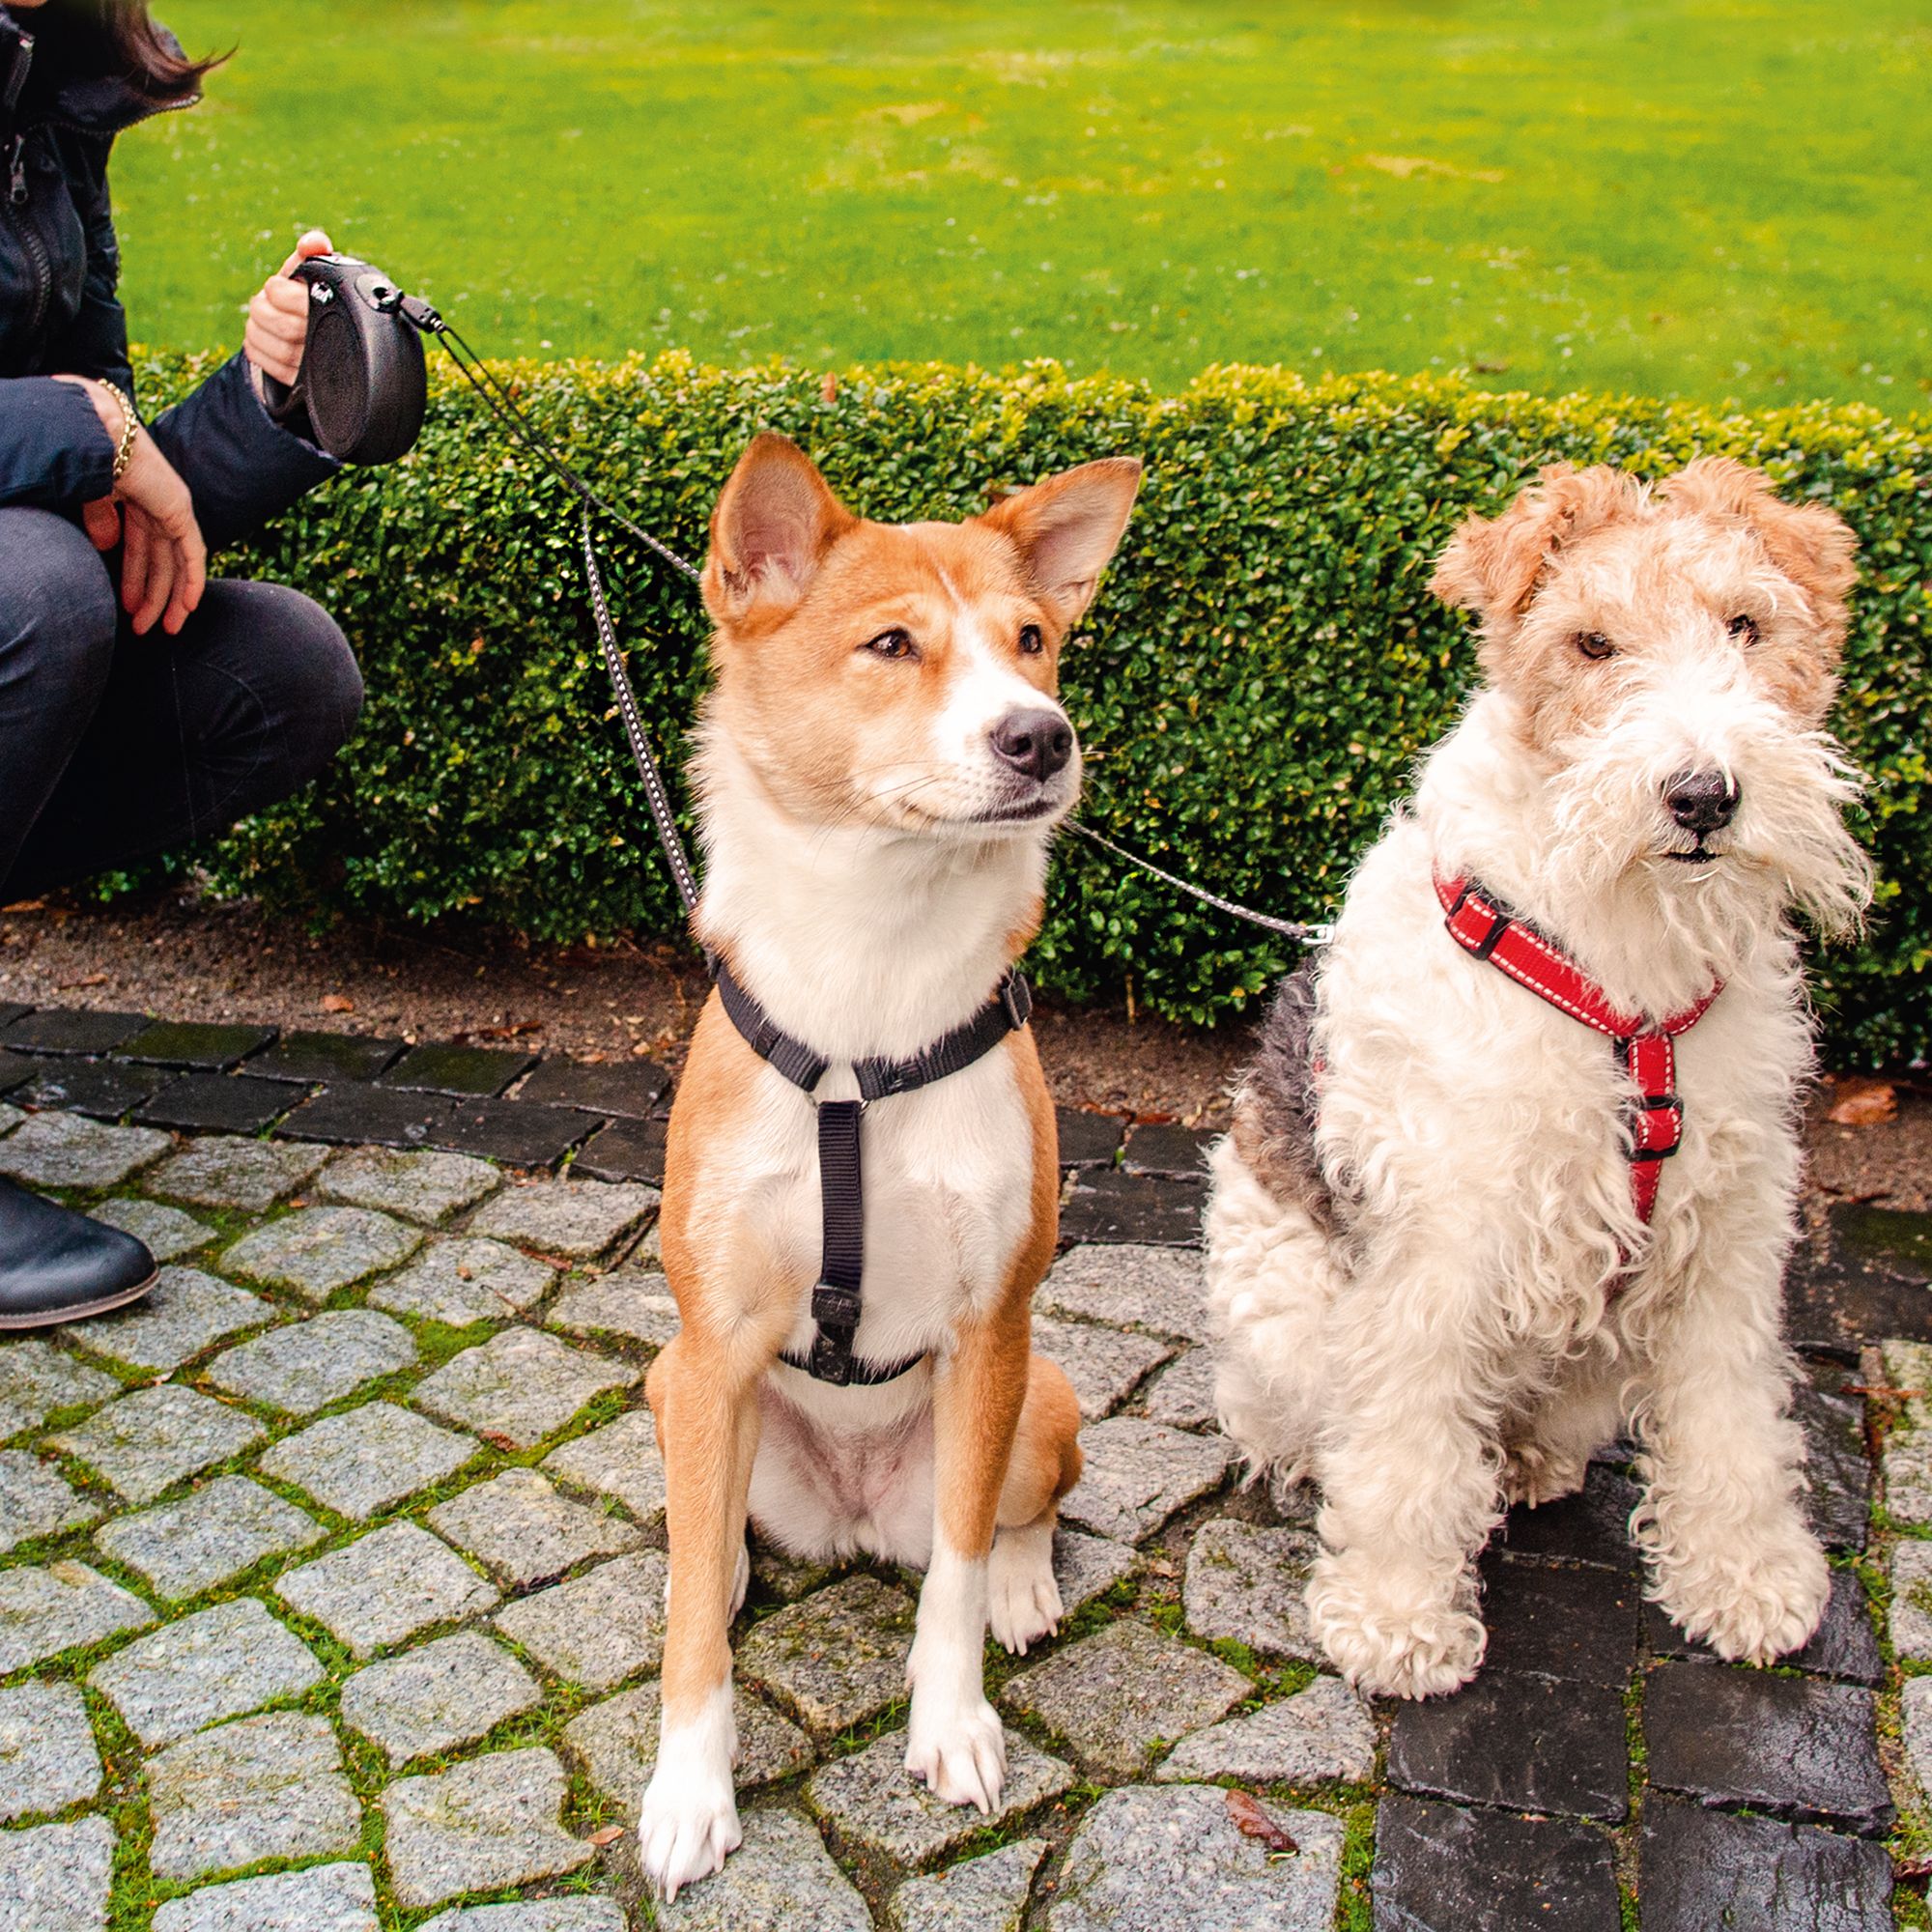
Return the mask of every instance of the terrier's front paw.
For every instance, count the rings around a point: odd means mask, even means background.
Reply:
[[[1530,1441],[1514,1445],[1507,1454],[1502,1473],[1502,1492],[1508,1505],[1521,1504],[1533,1508],[1577,1493],[1584,1488],[1589,1459],[1580,1453],[1553,1451]]]
[[[1815,1539],[1795,1524],[1787,1533],[1722,1556],[1699,1555],[1680,1563],[1659,1562],[1656,1600],[1687,1636],[1706,1641],[1720,1659],[1763,1664],[1802,1648],[1814,1634],[1824,1614],[1831,1588],[1831,1570]]]
[[[944,1711],[915,1692],[909,1723],[906,1769],[945,1804],[976,1805],[982,1814],[991,1814],[1001,1800],[1007,1765],[1004,1733],[999,1719],[982,1694]]]
[[[1442,1575],[1403,1566],[1391,1567],[1365,1550],[1321,1556],[1311,1574],[1305,1597],[1314,1634],[1349,1683],[1367,1694],[1421,1698],[1452,1692],[1475,1674],[1484,1654],[1487,1632],[1468,1605],[1471,1590],[1463,1572]]]
[[[1030,1527],[1001,1533],[994,1543],[989,1569],[989,1626],[994,1637],[1009,1652],[1025,1656],[1031,1643],[1057,1632],[1064,1607],[1052,1567],[1052,1529]]]
[[[668,1777],[662,1759],[641,1803],[638,1829],[639,1865],[654,1893],[668,1903],[680,1889],[720,1871],[728,1854],[742,1842],[742,1835],[730,1777],[691,1772]]]

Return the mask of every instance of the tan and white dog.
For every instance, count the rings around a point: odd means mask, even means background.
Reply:
[[[639,1824],[642,1868],[665,1896],[717,1870],[740,1838],[731,1774],[736,1751],[728,1629],[748,1586],[746,1525],[806,1558],[864,1553],[926,1570],[909,1664],[908,1772],[948,1802],[993,1807],[1006,1774],[1002,1728],[982,1690],[984,1631],[1018,1652],[1056,1628],[1061,1608],[1050,1563],[1057,1503],[1079,1476],[1078,1406],[1063,1372],[1030,1350],[1030,1301],[1057,1242],[1056,1124],[1030,1032],[1016,1031],[962,1071],[874,1104],[864,1122],[864,1280],[857,1355],[874,1365],[925,1355],[912,1372],[873,1387],[830,1387],[779,1358],[810,1348],[822,1230],[814,1101],[851,1098],[861,1058],[913,1056],[981,1011],[1037,926],[1049,840],[1078,794],[1081,756],[1056,692],[1058,654],[1123,532],[1139,482],[1138,461],[1108,459],[1049,478],[962,524],[880,525],[848,512],[794,444],[766,434],[747,450],[716,506],[702,588],[717,633],[696,768],[707,871],[696,929],[776,1025],[832,1063],[810,1097],[752,1051],[714,993],[698,1023],[669,1127],[661,1248],[683,1324],[647,1378],[668,1479],[670,1578],[660,1747]]]
[[[1649,1595],[1723,1658],[1765,1661],[1804,1644],[1824,1610],[1830,1573],[1800,1509],[1802,1440],[1786,1410],[1793,1366],[1780,1339],[1781,1266],[1793,1235],[1799,1158],[1797,1105],[1811,1048],[1793,913],[1831,932],[1855,923],[1870,880],[1841,816],[1855,787],[1825,728],[1853,579],[1851,531],[1826,507],[1780,503],[1759,472],[1710,458],[1653,488],[1609,468],[1549,470],[1500,518],[1465,522],[1438,563],[1434,589],[1479,615],[1485,689],[1427,761],[1414,798],[1360,865],[1312,989],[1291,980],[1215,1158],[1207,1273],[1221,1347],[1218,1408],[1256,1468],[1320,1480],[1323,1546],[1306,1594],[1316,1634],[1348,1677],[1372,1691],[1424,1697],[1465,1682],[1485,1650],[1472,1562],[1507,1501],[1543,1501],[1579,1489],[1592,1452],[1634,1430],[1644,1494],[1633,1526],[1650,1563]]]

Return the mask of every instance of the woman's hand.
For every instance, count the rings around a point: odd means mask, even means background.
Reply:
[[[243,350],[251,365],[258,393],[264,374],[290,387],[298,380],[308,326],[309,291],[305,283],[293,279],[295,270],[306,259],[333,251],[330,240],[323,230],[306,231],[279,271],[263,285],[249,304]]]
[[[111,495],[83,506],[83,526],[99,551],[106,552],[123,545],[121,598],[136,635],[146,635],[158,619],[167,635],[177,636],[201,600],[206,582],[206,550],[186,485],[143,426],[136,430],[128,463]],[[120,401],[101,383],[68,375],[59,379],[76,384],[88,393],[107,434],[118,449],[125,427]]]

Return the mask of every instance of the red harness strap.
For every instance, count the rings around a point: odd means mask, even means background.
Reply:
[[[1638,1218],[1648,1225],[1655,1210],[1662,1161],[1676,1151],[1683,1136],[1684,1107],[1676,1089],[1674,1038],[1695,1025],[1721,990],[1721,980],[1692,1007],[1660,1024],[1614,1009],[1599,986],[1573,961],[1533,927],[1466,877],[1447,879],[1437,874],[1434,882],[1451,936],[1472,956],[1495,966],[1519,984],[1611,1039],[1638,1092],[1631,1122],[1633,1196]]]

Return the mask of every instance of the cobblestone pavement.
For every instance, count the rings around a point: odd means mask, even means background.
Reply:
[[[579,1065],[511,1053],[0,1008],[0,1168],[138,1232],[166,1264],[158,1289],[133,1312],[0,1345],[0,1925],[7,1932],[614,1932],[646,1924],[627,1831],[654,1747],[665,1568],[662,1480],[640,1378],[677,1321],[653,1247],[667,1080],[650,1065]],[[1924,1920],[1922,1789],[1932,1768],[1932,1225],[1867,1208],[1844,1209],[1792,1276],[1815,1520],[1841,1565],[1826,1628],[1790,1668],[1752,1672],[1710,1661],[1645,1605],[1623,1525],[1634,1496],[1627,1468],[1605,1459],[1578,1498],[1512,1519],[1482,1565],[1491,1653],[1472,1688],[1426,1706],[1367,1707],[1320,1666],[1298,1599],[1313,1546],[1306,1512],[1243,1490],[1213,1423],[1199,1286],[1199,1138],[1077,1113],[1062,1118],[1065,1245],[1037,1301],[1037,1344],[1066,1366],[1086,1413],[1087,1476],[1068,1500],[1056,1558],[1069,1616],[1056,1641],[988,1667],[1011,1759],[1005,1808],[992,1820],[930,1804],[902,1773],[903,1672],[917,1577],[859,1565],[826,1573],[759,1550],[738,1641],[745,1847],[657,1919],[667,1927],[1149,1932],[1385,1926],[1391,1932],[1699,1932],[1719,1925],[1850,1932]]]

